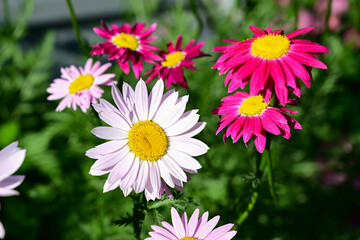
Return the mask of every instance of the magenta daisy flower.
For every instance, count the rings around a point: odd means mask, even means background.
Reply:
[[[151,51],[159,51],[158,48],[148,43],[156,39],[158,36],[148,37],[156,30],[156,24],[152,24],[148,29],[144,30],[146,24],[142,23],[136,23],[132,28],[129,23],[119,26],[115,24],[112,25],[112,29],[109,29],[103,21],[101,22],[103,29],[96,27],[93,29],[95,33],[108,40],[103,43],[96,44],[91,51],[91,55],[104,54],[110,55],[108,59],[111,60],[117,59],[121,69],[122,69],[125,74],[129,74],[130,69],[129,66],[129,60],[131,62],[134,74],[137,79],[140,77],[140,74],[143,70],[143,66],[142,59],[150,63],[155,63],[151,60],[160,60],[162,59]]]
[[[100,99],[100,104],[93,104],[101,119],[111,127],[97,127],[91,132],[98,137],[109,141],[87,151],[86,156],[97,160],[90,169],[90,174],[96,176],[110,173],[104,186],[104,193],[119,187],[126,197],[133,189],[136,193],[145,192],[146,200],[153,200],[160,197],[165,191],[171,198],[171,193],[168,187],[176,188],[182,191],[183,183],[189,180],[185,172],[196,173],[201,166],[193,157],[204,154],[209,149],[207,145],[193,137],[203,129],[206,123],[198,122],[199,116],[196,109],[185,112],[188,96],[178,98],[178,92],[171,90],[163,94],[164,86],[163,81],[158,80],[149,95],[145,83],[141,78],[134,91],[127,83],[123,83],[123,94],[114,84],[112,88],[112,95],[116,105],[115,107],[104,99]]]
[[[206,212],[199,218],[199,209],[196,209],[188,221],[188,217],[185,211],[181,219],[175,208],[171,208],[172,225],[164,221],[162,223],[163,227],[161,227],[154,225],[151,226],[154,231],[149,233],[150,237],[144,240],[230,240],[235,236],[237,232],[233,230],[229,231],[233,226],[233,224],[227,224],[214,229],[219,220],[220,216],[216,216],[208,221],[208,212]]]
[[[234,94],[223,98],[220,106],[213,111],[213,113],[223,116],[219,123],[219,126],[216,133],[217,134],[227,126],[224,136],[232,138],[234,143],[238,141],[242,137],[245,144],[253,137],[256,148],[261,153],[263,152],[266,144],[266,131],[275,135],[280,135],[287,139],[290,139],[290,128],[301,129],[301,125],[294,119],[287,115],[287,113],[295,113],[297,112],[284,108],[278,108],[269,106],[269,102],[264,99],[262,95],[253,95],[239,91]],[[293,100],[288,99],[288,104],[293,104]]]
[[[284,107],[288,98],[288,88],[299,97],[301,93],[299,83],[297,77],[301,79],[307,87],[310,87],[312,81],[311,70],[312,67],[327,69],[326,65],[312,55],[330,51],[326,47],[307,40],[292,39],[313,29],[313,27],[304,28],[283,36],[283,31],[279,30],[272,31],[270,27],[265,30],[250,25],[250,30],[256,35],[252,38],[244,41],[223,40],[234,43],[231,45],[215,47],[213,51],[224,53],[212,68],[218,68],[220,75],[228,72],[225,81],[225,86],[229,84],[228,88],[228,92],[232,92],[240,87],[243,89],[250,80],[250,94],[255,95],[262,91],[265,99],[269,99],[271,94],[275,89],[276,96]]]
[[[154,77],[158,76],[159,79],[163,79],[166,83],[166,87],[169,88],[171,84],[175,85],[178,84],[184,88],[187,88],[187,84],[186,80],[184,76],[182,67],[192,70],[198,69],[193,66],[196,63],[192,60],[199,57],[208,56],[210,55],[204,53],[200,50],[204,43],[205,42],[201,42],[194,44],[195,40],[190,41],[184,48],[185,49],[181,50],[182,38],[180,34],[176,40],[175,48],[171,42],[168,42],[168,52],[162,51],[160,53],[161,58],[162,56],[161,62],[157,63],[154,67],[147,72],[146,75],[151,75],[147,78],[146,82],[151,81]]]
[[[18,195],[20,194],[14,189],[22,183],[24,179],[24,176],[10,176],[16,171],[17,171],[24,161],[26,150],[17,147],[19,143],[15,142],[9,145],[0,151],[0,197],[4,197]],[[0,220],[0,238],[4,238],[5,234],[5,231]]]
[[[73,65],[68,68],[61,68],[61,78],[54,79],[53,82],[47,90],[50,95],[47,99],[50,100],[55,100],[62,99],[59,105],[57,106],[56,111],[62,111],[66,107],[70,108],[72,106],[75,111],[78,105],[84,113],[85,113],[92,103],[96,103],[96,100],[102,96],[103,90],[97,85],[111,85],[114,81],[111,80],[116,76],[113,74],[103,74],[111,65],[111,63],[107,63],[101,66],[99,60],[92,65],[93,61],[90,57],[87,61],[83,69],[82,67],[77,68]]]

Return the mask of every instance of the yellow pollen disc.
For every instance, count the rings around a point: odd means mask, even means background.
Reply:
[[[69,93],[72,94],[76,93],[83,90],[90,88],[93,84],[94,80],[94,78],[92,75],[88,74],[84,75],[81,75],[72,82],[71,83],[69,87]]]
[[[168,139],[163,129],[159,125],[154,122],[149,120],[141,121],[133,125],[129,132],[128,138],[128,142],[130,150],[138,157],[142,160],[151,161],[156,161],[162,157],[166,153],[168,146]]]
[[[191,237],[186,237],[179,239],[180,240],[199,240],[199,239]]]
[[[254,40],[254,41],[251,46],[251,52],[253,56],[257,56],[262,58],[265,59],[276,59],[281,57],[289,51],[290,47],[290,41],[286,36],[275,34],[269,34],[258,38]]]
[[[119,47],[122,47],[127,48],[131,50],[135,50],[137,49],[139,45],[138,43],[138,39],[134,36],[130,34],[122,33],[119,34],[113,37],[112,42],[113,43]]]
[[[175,67],[185,58],[186,54],[185,52],[177,51],[178,52],[173,52],[167,55],[165,61],[162,62],[162,66],[165,67]]]
[[[245,99],[242,103],[239,109],[239,112],[244,115],[251,116],[258,115],[262,114],[262,113],[268,106],[269,105],[264,102],[264,98],[260,95],[256,95],[258,96],[251,96]]]

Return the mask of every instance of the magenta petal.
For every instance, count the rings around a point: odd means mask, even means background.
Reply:
[[[285,106],[288,98],[288,90],[285,83],[285,79],[283,71],[280,64],[279,64],[278,60],[270,60],[269,63],[270,73],[274,81],[274,85],[276,94],[280,102],[283,106]]]
[[[306,33],[316,28],[314,27],[309,27],[301,29],[300,29],[286,35],[286,37],[290,39],[295,37]]]
[[[295,58],[303,64],[307,65],[308,66],[315,67],[323,69],[327,69],[327,66],[322,62],[316,58],[311,54],[308,53],[291,51],[291,54],[289,51],[289,55],[293,56]]]
[[[249,28],[253,33],[259,37],[264,36],[262,35],[266,35],[266,32],[264,30],[252,25],[250,25]]]

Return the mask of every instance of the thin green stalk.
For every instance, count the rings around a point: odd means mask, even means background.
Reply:
[[[256,152],[256,162],[257,168],[255,176],[255,179],[252,180],[252,194],[250,198],[250,202],[248,203],[247,207],[244,212],[240,215],[237,221],[236,220],[237,225],[241,225],[247,218],[254,207],[258,198],[259,192],[259,187],[261,179],[264,173],[265,168],[267,164],[267,160],[264,154],[259,154],[261,153]]]
[[[81,36],[80,29],[78,23],[71,0],[66,0],[67,6],[68,6],[71,17],[72,24],[77,40],[80,47],[84,54],[88,57],[90,56],[90,49],[88,45],[86,44],[85,43]]]
[[[10,14],[9,9],[8,1],[7,0],[3,0],[3,8],[4,20],[5,24],[9,24],[11,22],[9,12]]]
[[[272,197],[275,202],[277,202],[277,198],[275,190],[274,191],[273,176],[272,163],[270,151],[271,135],[269,134],[267,134],[267,139],[268,139],[263,155],[264,156],[266,160],[267,170],[268,180],[269,190]]]
[[[298,19],[299,5],[298,0],[293,0],[292,2],[292,6],[294,13],[294,22],[293,29],[296,30],[297,28],[298,23]]]
[[[141,240],[141,231],[143,222],[145,218],[146,202],[144,199],[145,198],[144,194],[137,194],[137,196],[132,199],[134,199],[133,216],[134,219],[133,226],[135,238],[137,240]]]
[[[325,23],[325,27],[324,31],[326,35],[327,34],[329,29],[329,19],[331,14],[331,10],[332,0],[328,0],[327,10],[326,12]]]
[[[194,15],[197,21],[198,25],[198,30],[195,38],[198,38],[200,35],[203,29],[203,23],[197,10],[196,1],[194,0],[189,0],[189,4],[190,8]]]

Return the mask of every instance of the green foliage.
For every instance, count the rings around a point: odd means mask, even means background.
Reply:
[[[313,69],[314,82],[310,90],[302,84],[302,96],[300,105],[292,108],[299,113],[292,116],[301,123],[303,129],[292,131],[292,137],[288,140],[276,136],[272,138],[271,150],[274,172],[274,186],[279,202],[274,203],[269,192],[266,171],[261,182],[253,182],[256,171],[255,147],[251,141],[246,149],[241,139],[235,145],[229,138],[223,143],[222,133],[215,135],[219,118],[211,113],[228,93],[224,85],[224,75],[219,76],[218,71],[210,69],[220,54],[212,53],[211,57],[195,59],[197,71],[184,70],[190,90],[176,88],[182,95],[190,95],[187,109],[199,109],[200,120],[207,122],[207,127],[197,136],[211,148],[206,155],[197,158],[202,167],[185,186],[185,194],[174,191],[174,201],[165,196],[159,201],[141,203],[138,210],[134,211],[134,201],[131,197],[124,198],[120,189],[103,194],[103,186],[107,176],[95,177],[87,174],[94,160],[84,156],[87,150],[103,142],[89,132],[100,123],[90,108],[87,114],[67,108],[62,112],[54,112],[59,101],[48,102],[46,90],[51,81],[50,74],[56,33],[48,30],[39,43],[26,50],[19,44],[26,36],[28,20],[34,6],[34,1],[24,0],[22,7],[11,22],[0,27],[0,149],[18,139],[19,146],[27,149],[25,162],[17,173],[26,175],[25,181],[18,189],[21,193],[20,197],[2,198],[0,218],[5,227],[8,239],[134,239],[132,223],[138,221],[143,224],[141,238],[147,238],[152,225],[161,225],[161,221],[171,222],[170,208],[175,207],[181,214],[184,210],[190,215],[196,207],[202,212],[209,211],[210,217],[221,215],[220,224],[235,222],[254,199],[253,184],[259,187],[258,199],[246,220],[233,228],[239,232],[234,239],[294,239],[356,239],[360,235],[359,226],[360,206],[359,175],[360,117],[357,111],[359,80],[359,52],[355,45],[344,40],[345,27],[337,31],[303,36],[328,47],[331,52],[319,58],[328,65],[328,70]],[[214,46],[226,45],[220,41],[226,39],[244,40],[252,36],[249,25],[265,28],[269,26],[289,32],[295,29],[298,12],[301,8],[314,9],[316,0],[292,1],[286,6],[279,5],[277,1],[259,0],[223,1],[219,0],[183,1],[138,0],[124,2],[130,9],[118,18],[119,22],[129,22],[144,21],[148,26],[154,22],[158,24],[156,34],[160,38],[153,43],[164,50],[168,41],[174,42],[180,33],[183,37],[183,46],[200,33],[200,37],[196,41],[205,41],[203,52],[210,53]],[[343,26],[359,29],[358,1],[350,1],[349,13],[343,17]],[[132,74],[124,76],[118,67],[114,61],[111,71],[134,87],[137,81]],[[103,97],[111,102],[110,87],[103,87],[105,93]],[[328,180],[337,174],[345,175],[344,181]],[[151,68],[151,64],[145,64],[145,71]],[[141,214],[146,215],[145,219],[139,219]]]

